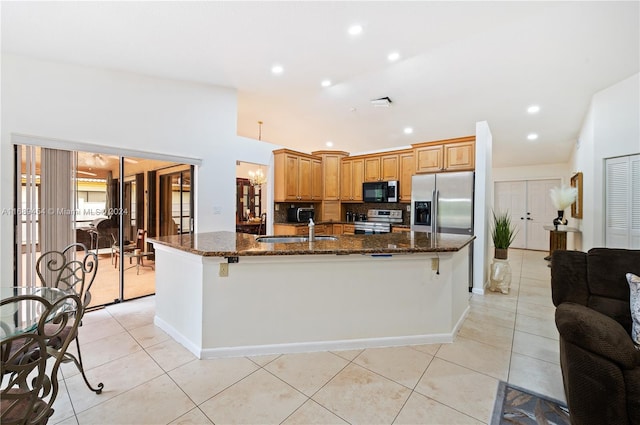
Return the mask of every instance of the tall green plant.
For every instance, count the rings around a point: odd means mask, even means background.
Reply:
[[[510,216],[508,212],[500,213],[496,214],[494,210],[493,217],[494,222],[492,232],[492,237],[495,248],[502,249],[508,249],[515,238],[517,232],[513,226],[512,227]]]

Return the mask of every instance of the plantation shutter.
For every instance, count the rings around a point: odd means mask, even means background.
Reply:
[[[606,184],[605,189],[606,193],[605,218],[606,226],[605,243],[606,247],[613,248],[640,249],[640,155],[630,156],[610,159],[606,159]]]

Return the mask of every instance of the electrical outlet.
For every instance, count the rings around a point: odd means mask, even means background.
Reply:
[[[406,207],[406,211],[409,212],[411,211],[411,205],[407,205]]]
[[[275,211],[279,211],[279,204],[276,203],[274,206]]]
[[[220,263],[219,272],[219,276],[222,277],[228,277],[229,271],[229,264],[227,263]]]

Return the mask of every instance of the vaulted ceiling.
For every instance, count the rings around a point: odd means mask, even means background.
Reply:
[[[488,121],[494,141],[494,166],[555,163],[568,161],[593,94],[640,71],[640,2],[537,1],[533,2],[332,1],[276,2],[2,2],[2,51],[39,58],[235,88],[238,92],[237,134],[309,152],[329,147],[354,153],[390,149],[418,142],[473,135],[476,121]],[[388,107],[374,106],[370,100],[386,97],[392,100]],[[349,28],[358,23],[361,33],[350,35]],[[530,105],[539,105],[539,113],[526,113]],[[283,67],[280,74],[271,73],[274,64]],[[535,141],[526,139],[531,132],[539,135]],[[387,57],[395,51],[399,57],[393,62]],[[332,82],[326,88],[320,85],[325,78]]]

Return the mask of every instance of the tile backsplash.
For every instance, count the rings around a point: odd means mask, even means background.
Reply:
[[[364,214],[366,215],[369,209],[376,209],[403,210],[403,225],[410,225],[410,212],[406,210],[409,204],[403,203],[343,203],[341,207],[342,216],[342,220],[346,222],[346,212],[349,211],[356,214]],[[290,206],[299,207],[310,207],[319,208],[319,204],[315,205],[312,203],[305,202],[307,203],[276,203],[278,210],[274,212],[274,223],[287,223],[287,210]]]

